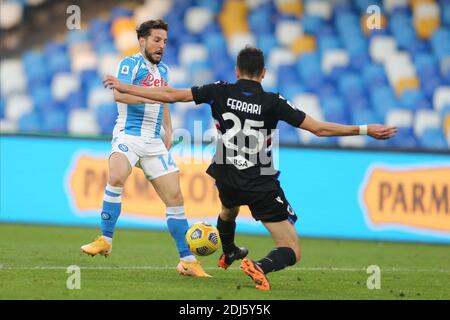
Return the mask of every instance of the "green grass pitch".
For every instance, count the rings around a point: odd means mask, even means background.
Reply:
[[[140,230],[116,230],[112,255],[107,258],[97,256],[93,258],[79,253],[80,246],[92,240],[99,230],[86,228],[0,224],[0,299],[185,299],[189,300],[204,299],[399,299],[450,299],[450,246],[435,245],[315,239],[301,239],[303,258],[299,265],[268,275],[273,289],[264,293],[255,289],[250,279],[241,272],[237,263],[225,271],[216,267],[219,253],[200,258],[206,269],[213,277],[200,279],[180,276],[175,270],[178,259],[174,243],[167,232]],[[249,257],[258,259],[266,254],[273,246],[270,237],[238,235],[236,240],[239,245],[248,247],[250,251]],[[69,275],[66,269],[70,264],[81,267],[81,289],[68,290],[66,284]],[[368,289],[366,283],[369,276],[366,269],[371,265],[378,265],[381,269],[381,289]]]

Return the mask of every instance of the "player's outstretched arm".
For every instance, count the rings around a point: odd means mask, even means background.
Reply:
[[[191,89],[178,89],[170,87],[164,87],[150,88],[128,84],[126,84],[120,81],[115,77],[108,75],[104,78],[103,82],[105,86],[116,90],[122,93],[128,94],[164,103],[185,102],[189,102],[193,100]]]
[[[364,135],[368,135],[376,139],[388,139],[394,136],[397,132],[397,128],[392,126],[387,126],[379,124],[371,124],[359,126],[355,125],[344,125],[336,123],[318,121],[307,115],[299,128],[309,131],[318,136],[324,137],[329,136],[341,136]]]
[[[117,90],[114,90],[114,100],[117,102],[128,104],[134,104],[153,103],[157,103],[159,102],[155,101],[138,96],[136,96],[129,94],[123,93]]]

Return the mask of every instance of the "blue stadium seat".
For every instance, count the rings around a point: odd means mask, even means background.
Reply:
[[[313,52],[300,54],[294,63],[289,63],[268,71],[275,74],[276,82],[274,87],[269,81],[262,83],[265,90],[279,92],[292,102],[299,93],[314,94],[319,98],[321,111],[327,121],[346,123],[365,123],[384,122],[387,113],[393,108],[404,108],[414,112],[425,109],[433,110],[433,99],[437,88],[450,85],[450,70],[447,66],[447,60],[450,55],[450,0],[437,0],[441,13],[441,26],[433,32],[431,39],[422,39],[417,35],[410,3],[382,11],[387,21],[385,28],[364,34],[361,25],[361,18],[369,5],[389,5],[383,0],[365,0],[355,1],[346,0],[333,2],[331,19],[327,20],[308,12],[307,1],[304,1],[305,11],[300,18],[281,9],[275,1],[259,1],[248,7],[247,21],[250,31],[256,39],[256,46],[262,49],[267,60],[273,50],[281,46],[274,32],[278,23],[292,20],[300,24],[304,33],[314,35],[317,49]],[[34,102],[34,112],[21,117],[17,123],[20,130],[38,130],[56,132],[66,132],[67,114],[74,109],[87,108],[87,97],[92,97],[92,91],[103,86],[97,69],[80,71],[81,88],[75,92],[71,92],[63,101],[53,102],[50,86],[54,74],[71,72],[72,46],[79,43],[88,43],[94,48],[99,60],[105,54],[121,55],[111,30],[112,23],[117,17],[134,17],[134,10],[127,7],[116,6],[107,18],[93,18],[86,29],[66,31],[64,42],[47,41],[41,50],[27,50],[21,55],[26,78],[26,89]],[[218,80],[234,82],[235,57],[229,54],[229,39],[223,33],[223,21],[219,18],[224,0],[177,0],[164,18],[170,25],[170,36],[163,61],[170,66],[177,66],[189,75],[185,88],[196,82]],[[398,98],[394,91],[394,85],[388,82],[384,65],[373,57],[368,45],[379,35],[386,35],[394,38],[398,50],[409,52],[421,87],[414,90],[405,90]],[[367,140],[367,146],[401,148],[448,148],[441,129],[425,130],[421,137],[416,137],[411,128],[401,128],[395,139],[385,141]],[[206,7],[217,16],[200,34],[193,34],[184,26],[185,12],[193,6]],[[98,126],[101,133],[109,134],[114,126],[117,109],[114,103],[100,101],[95,111]],[[180,47],[191,42],[204,45],[208,51],[208,60],[180,66],[179,55]],[[210,107],[187,109],[184,116],[185,127],[192,131],[194,120],[204,121],[203,131],[209,128],[210,120]],[[330,72],[322,65],[325,54],[334,49],[344,49],[350,57],[349,65],[333,67]],[[301,143],[301,138],[295,128],[282,124],[280,128],[282,142]],[[324,139],[314,137],[307,143],[325,145],[338,145],[339,139],[335,138]],[[5,117],[5,97],[0,98],[0,119]],[[440,110],[442,117],[450,111],[450,105]],[[23,85],[18,82],[17,89]],[[27,0],[16,0],[23,3]]]
[[[97,107],[96,110],[97,123],[98,123],[100,130],[101,134],[110,134],[113,130],[118,114],[117,107],[118,106],[114,103],[110,104],[103,104]]]
[[[413,110],[417,109],[419,106],[419,104],[425,97],[423,92],[419,90],[405,90],[402,94],[399,99],[400,105],[401,107]]]
[[[81,43],[89,42],[89,33],[85,30],[81,30],[74,29],[76,30],[71,30],[67,32],[66,39],[67,42],[70,47],[76,44]]]
[[[103,86],[102,81],[100,77],[97,72],[97,70],[92,69],[90,70],[84,70],[80,73],[80,77],[82,85],[83,90],[87,93],[91,90]]]
[[[439,74],[436,58],[434,56],[427,52],[428,53],[420,53],[416,54],[413,58],[416,69],[418,74],[426,76]]]
[[[412,23],[412,19],[411,14],[406,13],[402,12],[397,12],[393,14],[392,13],[389,23],[388,27],[392,33],[396,41],[399,48],[404,50],[409,47],[416,37],[415,31],[414,31]]]
[[[210,107],[203,104],[195,108],[186,110],[184,117],[185,120],[183,128],[187,129],[191,134],[194,139],[194,128],[196,123],[200,122],[203,132],[208,129],[209,129],[211,121],[211,116]]]
[[[101,55],[106,54],[114,53],[118,53],[118,51],[115,45],[112,41],[106,41],[104,42],[98,42],[96,45],[95,49],[97,54],[101,56]]]
[[[381,119],[384,119],[386,114],[389,109],[398,106],[399,104],[395,95],[391,87],[385,86],[380,86],[372,88],[371,93],[371,104],[378,117]]]
[[[359,0],[354,2],[355,7],[360,11],[361,14],[366,13],[368,7],[372,5],[376,5],[380,7],[382,7],[381,1],[379,0]]]
[[[364,82],[367,87],[382,86],[387,85],[387,80],[384,68],[382,65],[374,63],[369,63],[364,67],[363,72],[363,76]]]
[[[316,53],[308,53],[301,56],[298,61],[297,66],[297,70],[299,74],[303,84],[305,85],[308,90],[314,90],[321,87],[319,86],[324,82],[324,77],[322,73],[320,56]]]
[[[310,34],[317,35],[321,28],[323,27],[324,21],[321,17],[308,15],[304,15],[301,19],[301,21],[303,28],[304,32]]]
[[[345,73],[339,80],[339,85],[338,83],[340,93],[345,96],[350,96],[356,94],[360,94],[364,92],[363,82],[360,76],[359,76],[355,73]]]
[[[350,66],[336,66],[332,68],[330,73],[326,75],[326,79],[335,83],[339,83],[338,82],[340,79],[342,77],[350,71]]]
[[[218,32],[207,32],[203,34],[202,35],[202,41],[208,49],[209,50],[226,50],[226,42],[225,38],[222,33]]]
[[[380,122],[378,118],[374,112],[372,110],[368,109],[364,109],[356,112],[351,112],[351,116],[352,122],[353,124],[357,124],[378,123]]]
[[[355,71],[359,73],[363,71],[366,65],[370,63],[371,62],[371,58],[369,56],[367,52],[357,52],[359,53],[355,53],[351,54],[350,68]]]
[[[325,147],[326,146],[337,146],[339,141],[338,137],[318,137],[314,136],[313,138],[312,136],[311,143],[312,145],[316,145]]]
[[[358,30],[358,33],[354,36],[344,38],[344,44],[349,53],[352,57],[364,54],[367,55],[368,49],[368,42],[362,35]]]
[[[439,2],[441,6],[442,12],[441,16],[442,22],[442,24],[448,28],[450,28],[450,2],[447,0],[439,0]]]
[[[287,84],[296,83],[297,85],[300,81],[300,78],[297,72],[295,64],[289,65],[291,64],[283,64],[278,67],[277,73],[278,87],[281,87]]]
[[[419,37],[415,37],[413,41],[411,42],[407,48],[407,49],[412,56],[423,53],[427,53],[430,51],[430,47],[428,42],[418,38]]]
[[[317,94],[321,100],[325,98],[334,96],[338,94],[336,86],[332,82],[328,81],[324,81],[321,85],[318,91],[317,90]]]
[[[234,61],[230,59],[226,54],[226,56],[222,56],[222,54],[218,55],[223,57],[220,59],[215,59],[211,60],[216,62],[212,65],[212,66],[216,79],[224,81],[230,81],[230,82],[234,81],[234,69],[235,65]]]
[[[279,90],[278,90],[281,95],[287,99],[292,102],[294,100],[295,96],[302,93],[306,93],[307,91],[305,87],[299,83],[286,83],[280,87],[279,86]]]
[[[396,136],[390,140],[389,141],[389,145],[396,148],[411,149],[416,148],[418,145],[417,139],[415,138],[414,133],[412,128],[399,127]]]
[[[446,149],[450,146],[448,146],[444,136],[441,128],[425,128],[421,136],[418,137],[420,144],[421,147],[431,149]]]
[[[348,112],[351,114],[356,113],[358,113],[370,110],[371,111],[375,111],[370,107],[370,103],[367,97],[367,95],[360,93],[362,94],[355,94],[346,99]],[[376,121],[380,123],[380,120]]]
[[[67,131],[67,114],[62,110],[54,110],[54,111],[46,113],[44,117],[43,126],[43,130],[54,133],[66,133]]]
[[[115,7],[114,9],[113,7],[111,14],[111,18],[114,19],[121,17],[132,17],[134,16],[134,12],[132,9],[124,7]]]
[[[389,148],[389,140],[377,140],[370,137],[367,137],[366,140],[366,146],[372,148]]]
[[[1,98],[0,96],[0,119],[3,119],[5,115],[5,101],[2,96]]]
[[[41,120],[38,114],[34,112],[27,114],[23,115],[19,118],[18,125],[18,130],[22,131],[23,132],[38,132],[42,130],[41,125]]]
[[[32,88],[31,89],[31,96],[33,100],[34,106],[35,109],[40,111],[46,109],[46,106],[53,100],[50,86],[37,86]]]
[[[277,47],[277,41],[276,37],[272,34],[257,34],[257,46],[264,52],[265,56],[269,56],[268,55],[273,48]]]
[[[446,104],[441,110],[440,113],[443,119],[446,117],[444,116],[450,115],[450,104]]]
[[[221,10],[223,4],[221,0],[196,0],[196,4],[197,6],[206,7],[216,14]]]
[[[23,56],[22,59],[26,72],[29,88],[40,85],[45,85],[50,83],[50,72],[47,67],[44,55],[42,52],[34,51],[26,51]]]
[[[80,90],[80,91],[71,92],[67,97],[65,103],[65,108],[69,111],[73,109],[82,108],[86,108],[87,104],[85,91]]]
[[[71,71],[70,64],[70,58],[66,51],[59,51],[51,54],[47,55],[47,62],[50,73],[53,75],[57,73],[69,72]]]
[[[54,54],[65,53],[67,52],[67,48],[66,44],[62,42],[50,41],[46,43],[44,47],[44,53],[46,56],[50,56]]]
[[[440,60],[450,55],[450,41],[447,39],[450,39],[450,31],[449,29],[445,29],[441,27],[441,28],[437,29],[433,32],[431,40],[431,44],[433,51],[434,55]]]
[[[269,34],[273,33],[273,28],[272,24],[268,23],[267,22],[271,20],[271,13],[267,10],[256,9],[255,11],[251,12],[248,18],[248,21],[251,31],[256,34]]]
[[[298,129],[295,128],[283,121],[279,121],[277,127],[279,131],[279,139],[280,143],[291,144],[299,144],[300,142],[300,138],[298,133]]]
[[[348,116],[344,101],[341,97],[337,96],[330,96],[332,97],[327,97],[321,100],[320,102],[323,109],[324,116],[326,121],[330,121],[334,122],[345,123],[343,124],[349,123]]]
[[[110,32],[111,26],[111,22],[110,20],[95,18],[90,22],[89,29],[90,27],[90,34],[94,36],[101,33],[106,33],[111,34]]]

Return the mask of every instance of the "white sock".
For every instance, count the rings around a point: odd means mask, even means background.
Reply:
[[[183,260],[185,262],[193,262],[197,261],[197,260],[194,255],[187,255],[189,256],[182,257],[181,260]]]
[[[113,239],[109,237],[105,236],[103,236],[108,243],[111,244],[112,244],[112,241]]]

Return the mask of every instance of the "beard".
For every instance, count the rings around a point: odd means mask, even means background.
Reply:
[[[156,58],[156,59],[152,57],[152,56],[148,51],[146,48],[144,51],[146,57],[151,63],[156,64],[160,63],[160,62],[162,58],[162,53],[160,58]]]

